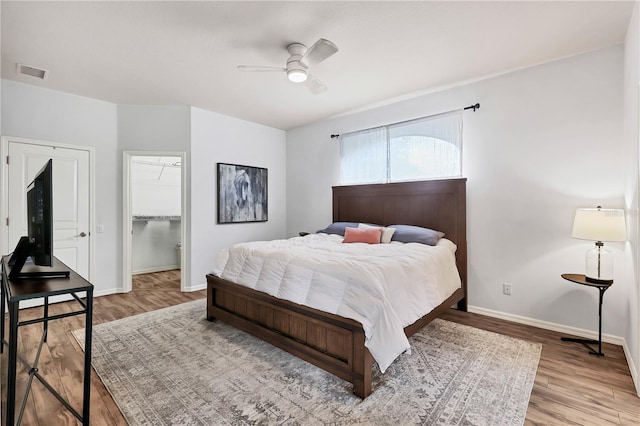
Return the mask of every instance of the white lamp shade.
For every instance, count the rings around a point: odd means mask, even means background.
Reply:
[[[572,233],[573,238],[595,241],[626,241],[626,232],[624,210],[617,209],[585,208],[581,208],[576,210]]]

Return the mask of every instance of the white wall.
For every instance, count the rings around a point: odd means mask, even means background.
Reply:
[[[482,107],[476,112],[467,111],[464,115],[463,174],[467,179],[469,303],[475,307],[590,330],[597,330],[597,291],[564,281],[559,274],[584,271],[584,253],[594,244],[569,237],[575,208],[593,206],[624,207],[626,153],[622,141],[622,91],[623,47],[617,46],[518,71],[470,84],[292,130],[287,133],[287,235],[294,235],[299,231],[315,231],[331,222],[331,186],[339,184],[339,149],[337,140],[329,139],[331,135],[419,117],[479,103]],[[604,311],[604,333],[624,336],[627,317],[623,308],[627,303],[631,274],[622,243],[608,243],[607,247],[614,252],[616,264],[616,285],[606,293]],[[502,295],[502,283],[511,283],[513,296]]]
[[[186,106],[159,106],[137,105],[118,105],[118,145],[121,150],[188,151],[190,143],[190,108]]]
[[[628,346],[628,351],[627,355],[635,382],[638,395],[640,396],[640,347],[640,291],[638,283],[638,222],[639,218],[638,199],[639,159],[638,155],[640,140],[639,122],[640,82],[640,6],[637,1],[627,33],[625,42],[624,95],[624,142],[628,160],[627,189],[625,198],[628,210],[627,219],[629,242],[626,254],[629,263],[634,265],[633,269],[634,275],[629,284],[627,303],[624,308],[628,317],[624,336]]]
[[[104,225],[104,234],[97,234],[96,295],[119,291],[122,287],[122,151],[163,151],[186,152],[186,213],[182,218],[186,223],[186,233],[183,246],[187,263],[183,265],[187,288],[196,289],[204,286],[206,273],[210,272],[215,252],[236,242],[252,240],[283,238],[286,233],[286,144],[284,131],[186,106],[149,106],[117,105],[2,79],[2,135],[47,140],[70,144],[95,146],[96,150],[96,223]],[[269,220],[265,223],[216,225],[216,162],[225,162],[259,166],[269,168]]]
[[[161,220],[150,220],[148,221],[134,221],[132,225],[133,234],[132,239],[132,273],[136,274],[170,270],[178,268],[179,263],[177,246],[181,241],[181,225],[180,221]]]
[[[92,234],[96,239],[96,269],[93,282],[96,295],[112,292],[120,286],[121,276],[118,272],[121,233],[118,225],[120,214],[118,207],[120,192],[119,180],[114,179],[114,172],[118,167],[120,159],[117,149],[117,119],[116,108],[114,104],[2,79],[2,126],[1,131],[3,135],[94,147],[97,159],[95,168],[96,182],[96,224],[104,225],[104,233],[97,234],[94,227]]]
[[[133,215],[144,216],[181,216],[181,192],[182,188],[181,181],[182,174],[181,165],[173,165],[182,159],[178,157],[153,157],[135,156],[132,160],[131,168],[132,206]]]
[[[190,259],[194,285],[205,285],[205,275],[212,270],[214,254],[218,251],[238,242],[284,238],[286,233],[286,140],[284,131],[196,108],[191,108],[191,192],[199,195],[193,197],[191,221],[191,255]],[[268,168],[268,222],[234,224],[217,224],[216,186],[218,162]]]

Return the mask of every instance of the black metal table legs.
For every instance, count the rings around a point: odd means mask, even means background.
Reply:
[[[34,378],[38,379],[53,396],[57,399],[84,425],[89,426],[91,371],[91,352],[93,301],[93,290],[87,290],[85,302],[74,293],[70,294],[83,306],[82,310],[53,316],[49,316],[48,296],[44,298],[44,314],[42,318],[19,322],[19,302],[8,302],[9,318],[9,341],[4,341],[4,314],[0,334],[0,353],[4,353],[4,345],[8,347],[7,376],[6,425],[20,425],[22,420],[31,386]],[[39,372],[38,364],[43,344],[47,341],[49,321],[81,314],[86,314],[84,367],[83,386],[83,400],[82,415],[75,409],[53,388]],[[17,353],[18,327],[33,324],[43,322],[43,333],[33,363],[30,363]],[[29,377],[16,419],[16,394],[17,366],[18,360],[27,368]],[[4,308],[6,304],[5,296],[3,291],[0,309],[4,312]]]
[[[604,356],[604,353],[602,351],[602,310],[603,298],[604,292],[610,287],[598,287],[599,291],[599,336],[598,340],[563,337],[560,340],[564,341],[580,343],[589,349],[589,354],[600,356]],[[593,349],[591,345],[596,344],[598,345],[598,350]]]

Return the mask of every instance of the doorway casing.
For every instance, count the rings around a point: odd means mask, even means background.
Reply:
[[[150,157],[179,157],[182,165],[181,170],[181,205],[180,209],[181,213],[180,230],[183,248],[180,252],[180,263],[181,267],[180,271],[180,287],[181,291],[189,291],[186,281],[186,275],[185,270],[188,266],[185,261],[185,251],[186,219],[185,215],[186,209],[186,156],[185,152],[179,151],[123,151],[123,259],[123,292],[130,292],[132,289],[132,237],[133,227],[132,223],[133,213],[132,209],[131,170],[131,163],[133,158],[139,156]]]

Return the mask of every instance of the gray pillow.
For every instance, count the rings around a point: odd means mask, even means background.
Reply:
[[[345,222],[336,222],[331,224],[327,227],[316,232],[319,233],[334,234],[344,236],[346,227],[357,228],[359,223]]]
[[[406,243],[412,243],[412,242],[435,246],[440,238],[442,238],[445,234],[441,232],[426,228],[416,226],[404,225],[390,225],[389,228],[395,228],[396,230],[393,235],[391,240]]]

